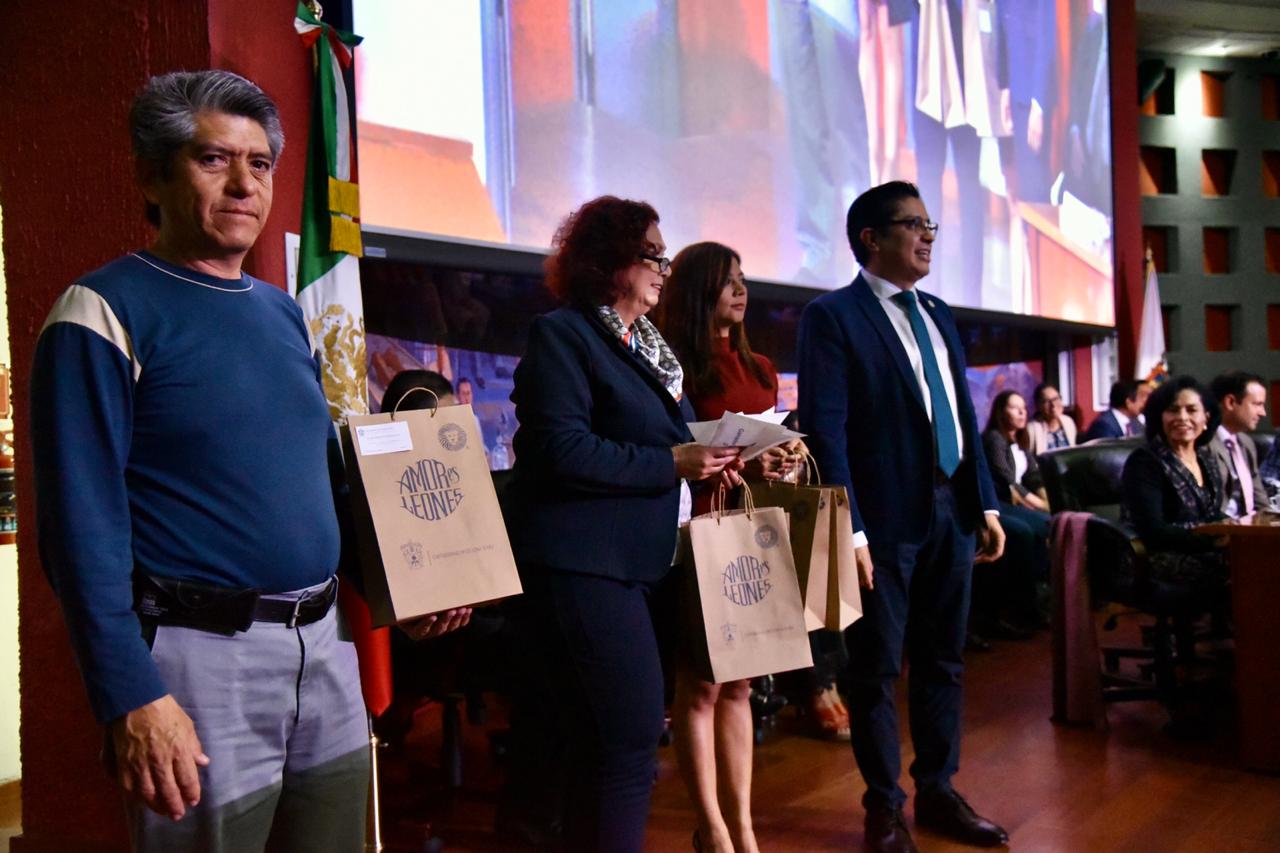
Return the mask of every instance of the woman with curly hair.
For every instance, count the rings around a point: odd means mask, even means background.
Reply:
[[[642,851],[658,741],[663,729],[663,676],[649,598],[672,566],[685,481],[721,477],[735,482],[741,465],[736,449],[714,449],[693,444],[686,423],[692,414],[683,395],[683,370],[669,346],[645,315],[659,302],[670,267],[655,211],[649,204],[606,196],[587,203],[563,222],[546,265],[547,285],[564,306],[533,321],[525,355],[515,372],[513,397],[519,427],[512,442],[517,457],[506,510],[512,545],[537,626],[542,659],[553,682],[570,761],[564,814],[567,848],[574,851]]]

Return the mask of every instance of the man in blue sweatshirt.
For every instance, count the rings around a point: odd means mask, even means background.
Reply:
[[[125,792],[135,850],[235,850],[286,849],[362,850],[368,777],[367,730],[353,645],[339,640],[334,600],[341,539],[330,469],[333,432],[301,310],[284,292],[244,273],[241,266],[271,211],[273,174],[284,141],[276,106],[255,84],[227,71],[156,76],[137,97],[129,116],[139,181],[157,237],[148,249],[128,254],[79,279],[58,299],[40,335],[32,375],[32,410],[41,560],[63,609],[94,714],[108,729],[107,752]]]

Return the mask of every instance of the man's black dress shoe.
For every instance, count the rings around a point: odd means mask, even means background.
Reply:
[[[977,814],[961,796],[952,789],[934,791],[918,792],[915,798],[915,820],[917,825],[957,841],[975,846],[996,847],[1008,844],[1008,834],[1003,828]]]
[[[902,808],[878,807],[868,807],[864,827],[867,848],[875,853],[919,853],[906,826]]]
[[[991,651],[992,647],[989,641],[979,634],[971,630],[966,632],[965,649],[966,652],[975,653],[983,653]]]

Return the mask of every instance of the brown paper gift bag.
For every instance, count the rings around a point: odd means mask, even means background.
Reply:
[[[748,491],[744,494],[748,508],[724,513],[722,500],[709,514],[693,518],[687,528],[693,561],[686,578],[685,611],[690,620],[686,635],[691,659],[703,680],[719,683],[809,667],[812,663],[800,591],[790,547],[786,515],[779,507],[754,508]]]
[[[853,539],[851,508],[846,488],[842,486],[827,486],[832,496],[830,518],[828,596],[826,627],[832,630],[843,630],[863,616],[863,609]]]
[[[804,600],[806,621],[809,630],[821,629],[842,630],[859,618],[863,613],[855,559],[850,505],[845,487],[806,482],[802,485],[766,482],[751,484],[751,492],[756,506],[777,506],[789,513],[792,547]],[[806,461],[806,480],[820,480],[815,460],[810,455]]]
[[[779,507],[787,513],[792,551],[801,591],[807,630],[816,630],[825,627],[828,605],[830,522],[831,501],[828,489],[767,481],[750,483],[750,491],[756,507]]]
[[[456,607],[467,606],[515,595],[522,591],[484,451],[479,424],[470,405],[350,417],[342,430],[343,450],[364,573],[366,594],[375,627]]]

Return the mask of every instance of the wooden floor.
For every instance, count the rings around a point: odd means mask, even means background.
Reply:
[[[1223,721],[1214,737],[1196,742],[1176,741],[1162,734],[1163,712],[1149,703],[1112,705],[1109,732],[1057,727],[1050,723],[1049,640],[1043,633],[1030,642],[997,644],[993,652],[970,656],[962,767],[955,783],[977,808],[1009,829],[1012,848],[1021,851],[1134,851],[1138,853],[1245,851],[1280,852],[1280,778],[1244,772],[1236,764],[1229,706],[1221,709]],[[804,738],[789,710],[784,712],[776,730],[757,751],[754,813],[761,849],[769,853],[859,850],[861,843],[861,783],[848,746]],[[443,839],[445,851],[512,851],[512,846],[495,838],[490,829],[501,771],[492,758],[484,729],[468,727],[463,789],[451,795],[442,789],[438,758],[439,710],[427,707],[403,747],[383,754],[384,832],[387,853],[422,853],[429,834]],[[694,821],[669,748],[663,748],[649,829],[650,851],[688,851]],[[17,829],[17,785],[0,787],[0,844]],[[918,831],[916,837],[922,851],[968,850]]]
[[[1109,732],[1059,727],[1051,724],[1049,638],[1043,633],[1029,642],[997,644],[992,652],[970,656],[962,762],[956,785],[980,811],[1008,828],[1012,848],[1021,851],[1137,851],[1153,853],[1168,851],[1280,851],[1280,778],[1245,772],[1236,764],[1230,707],[1220,708],[1221,723],[1214,737],[1195,742],[1175,741],[1160,731],[1166,716],[1151,703],[1125,703],[1109,708]],[[761,849],[768,852],[860,850],[862,811],[857,804],[863,788],[848,746],[804,738],[791,712],[785,710],[776,730],[757,751],[754,814]],[[383,759],[386,792],[384,837],[389,853],[420,853],[427,830],[444,840],[447,851],[507,851],[513,848],[491,835],[495,793],[501,777],[481,731],[469,730],[463,790],[450,796],[441,790],[437,758],[438,714],[429,709],[419,714],[414,732],[404,747]],[[663,748],[649,825],[649,851],[688,851],[694,821],[669,748]],[[915,835],[922,851],[969,850],[919,831]]]

